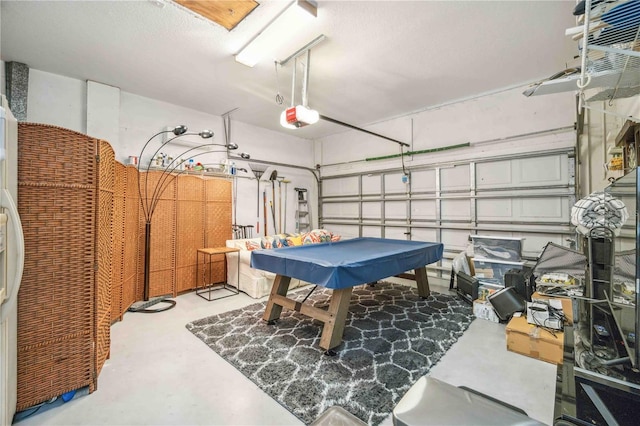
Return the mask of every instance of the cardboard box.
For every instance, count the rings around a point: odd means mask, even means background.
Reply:
[[[505,287],[503,287],[490,284],[482,284],[481,280],[478,289],[478,300],[484,301],[487,300],[487,297]]]
[[[476,265],[474,265],[475,277],[480,278],[494,278],[494,273],[493,269],[489,268],[481,268]]]
[[[564,335],[562,331],[554,331],[555,336],[549,332],[539,327],[529,324],[524,316],[513,317],[506,326],[506,330],[507,350],[555,364],[562,364],[563,356],[563,351]]]
[[[478,300],[473,300],[473,312],[476,317],[482,319],[498,323],[499,319],[495,311],[492,306],[488,301]]]
[[[557,299],[561,301],[562,305],[563,312],[569,324],[573,324],[573,312],[572,299],[564,297],[553,297],[539,294],[537,291],[532,294],[532,301],[540,300],[553,299]]]

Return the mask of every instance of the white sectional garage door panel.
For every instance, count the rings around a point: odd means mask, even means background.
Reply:
[[[464,162],[442,166],[413,167],[410,172],[410,186],[403,183],[401,170],[385,171],[323,179],[322,217],[327,219],[324,226],[348,238],[365,236],[406,239],[409,231],[411,240],[440,242],[445,245],[445,258],[440,265],[446,267],[453,256],[468,247],[470,234],[524,238],[523,254],[534,259],[549,241],[566,246],[575,235],[570,223],[570,210],[575,200],[573,150],[557,150],[556,152],[532,153],[526,155]]]
[[[566,155],[549,156],[526,158],[478,163],[476,167],[476,186],[478,190],[491,189],[495,189],[507,187],[520,188],[543,185],[560,185],[567,182],[568,178],[568,164]]]

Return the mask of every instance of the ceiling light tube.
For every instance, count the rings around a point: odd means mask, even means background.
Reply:
[[[308,23],[313,18],[317,16],[317,8],[315,3],[310,0],[296,0],[288,6],[261,31],[240,50],[235,56],[236,61],[245,65],[252,67],[266,55],[271,52]]]

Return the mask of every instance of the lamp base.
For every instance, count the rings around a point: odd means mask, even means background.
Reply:
[[[156,313],[165,311],[173,308],[176,304],[176,300],[168,300],[172,295],[165,295],[163,296],[159,296],[152,298],[147,301],[141,301],[133,303],[127,312],[150,313]],[[152,309],[147,309],[159,303],[165,303],[169,305],[162,308]]]

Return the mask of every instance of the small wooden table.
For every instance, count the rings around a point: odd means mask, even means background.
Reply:
[[[229,253],[241,251],[237,248],[221,247],[215,248],[202,248],[197,250],[196,280],[196,294],[206,300],[211,301],[238,294],[239,292],[239,281],[240,277],[239,270],[239,261],[238,264],[238,272],[236,286],[231,285],[226,281],[227,271],[227,261],[225,256],[225,280],[221,282],[212,283],[212,269],[211,260],[213,256],[220,255],[225,255]],[[202,254],[202,288],[198,285],[200,258]],[[222,296],[212,297],[212,293],[220,290],[226,290],[231,293],[224,292]],[[206,274],[208,264],[208,280],[206,280]]]

